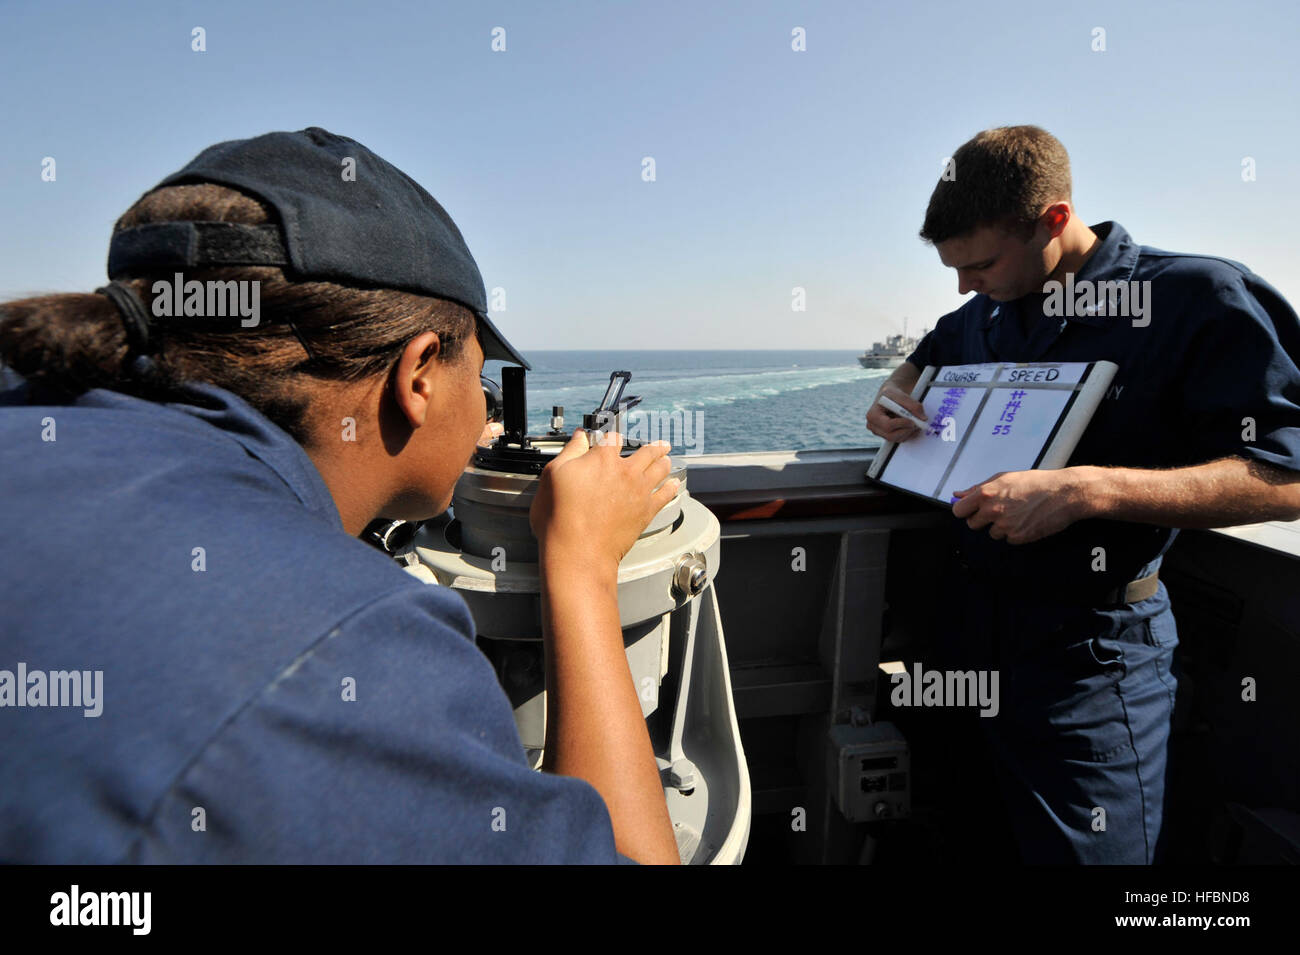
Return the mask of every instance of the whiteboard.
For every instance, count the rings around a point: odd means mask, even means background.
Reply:
[[[880,483],[946,505],[956,500],[955,493],[1003,472],[1064,467],[1119,368],[1110,361],[1060,363],[991,363],[926,367],[911,395],[923,404],[929,426],[902,443],[887,442],[876,455],[866,475]]]

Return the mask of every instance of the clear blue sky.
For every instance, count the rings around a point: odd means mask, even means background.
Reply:
[[[1116,218],[1143,244],[1241,259],[1300,305],[1300,278],[1286,223],[1300,220],[1300,83],[1294,50],[1300,19],[1294,2],[1047,3],[628,3],[228,2],[0,3],[0,117],[0,297],[50,290],[89,290],[102,283],[111,224],[139,195],[213,142],[315,124],[359,140],[425,185],[459,223],[490,287],[506,288],[508,309],[493,316],[520,348],[859,348],[893,330],[906,314],[914,332],[960,304],[955,277],[915,235],[943,158],[982,127],[1035,122],[1057,135],[1072,153],[1077,211],[1090,223]],[[790,311],[793,286],[807,288],[807,313]],[[190,30],[206,29],[207,53],[190,51]],[[641,181],[643,156],[655,157],[658,181]],[[807,52],[791,51],[792,28],[806,28]],[[507,52],[491,51],[491,30],[505,27]],[[45,156],[57,161],[57,182],[40,180]],[[1094,27],[1106,29],[1106,52],[1091,51]],[[1257,181],[1242,182],[1241,162],[1255,159]]]

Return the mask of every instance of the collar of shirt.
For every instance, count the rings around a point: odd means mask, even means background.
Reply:
[[[188,400],[158,404],[110,390],[96,389],[86,392],[76,403],[82,405],[129,408],[134,410],[163,408],[189,416],[215,428],[237,443],[251,456],[273,471],[308,510],[334,526],[342,528],[342,520],[326,484],[308,455],[292,437],[237,395],[209,383],[192,382],[181,386]]]
[[[1010,302],[986,301],[987,312],[983,324],[991,351],[1001,360],[1016,361],[1038,361],[1071,322],[1103,327],[1113,322],[1113,318],[1103,314],[1095,315],[1077,314],[1054,321],[1046,321],[1042,311],[1043,293],[1034,293]],[[1106,221],[1090,227],[1100,240],[1100,244],[1070,281],[1071,288],[1082,282],[1129,281],[1138,263],[1140,248],[1118,222]],[[1028,338],[1022,325],[1021,318],[1028,317]],[[1069,287],[1063,294],[1071,294]],[[1001,320],[1009,314],[1009,321]]]

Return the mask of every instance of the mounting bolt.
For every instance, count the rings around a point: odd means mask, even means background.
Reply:
[[[707,567],[704,557],[697,553],[688,553],[679,558],[674,571],[673,580],[673,588],[683,596],[691,597],[700,593],[708,582]]]
[[[682,758],[673,762],[669,770],[669,779],[670,785],[679,790],[694,790],[696,783],[696,766],[688,759]]]

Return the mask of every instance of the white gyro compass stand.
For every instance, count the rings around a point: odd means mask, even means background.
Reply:
[[[686,468],[675,462],[670,475],[682,481],[676,496],[654,517],[618,567],[618,604],[627,656],[658,763],[683,863],[739,863],[748,839],[751,815],[750,782],[735,715],[723,632],[713,582],[719,564],[720,528],[717,518],[689,495]],[[418,574],[460,591],[476,621],[478,645],[490,659],[513,706],[520,735],[534,767],[540,766],[545,738],[545,696],[537,546],[527,517],[541,471],[571,438],[563,429],[563,407],[554,407],[548,434],[528,436],[524,368],[504,367],[502,389],[485,382],[490,404],[504,420],[504,432],[491,447],[480,449],[456,486],[451,519],[425,523],[399,558]],[[616,370],[601,405],[582,420],[587,430],[626,434],[625,415],[641,399],[622,395],[632,374]],[[621,453],[632,454],[640,442],[628,441]]]

